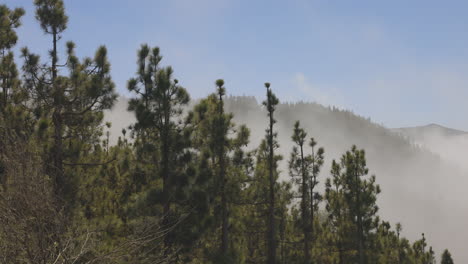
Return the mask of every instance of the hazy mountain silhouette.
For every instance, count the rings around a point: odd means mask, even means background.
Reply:
[[[430,125],[411,127],[391,129],[414,143],[425,148],[438,155],[449,163],[453,163],[455,166],[459,166],[468,171],[468,132],[445,127],[437,124],[428,124]]]
[[[468,132],[455,129],[432,123],[427,125],[421,126],[409,127],[405,127],[392,129],[392,130],[406,134],[406,135],[411,137],[418,138],[418,136],[429,133],[437,133],[448,137],[453,136],[468,135]]]

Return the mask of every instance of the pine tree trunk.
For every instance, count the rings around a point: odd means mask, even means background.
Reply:
[[[57,34],[54,28],[53,39],[52,62],[52,79],[51,81],[54,93],[54,103],[54,110],[52,118],[52,121],[54,125],[54,142],[52,151],[53,163],[53,172],[55,183],[55,191],[58,196],[63,200],[64,190],[63,159],[63,143],[62,139],[63,127],[63,122],[61,114],[61,98],[62,96],[60,87],[58,87],[56,82],[57,74]]]
[[[56,109],[53,114],[54,132],[53,160],[55,183],[55,189],[60,198],[63,199],[64,192],[64,188],[63,169],[63,153],[62,149],[63,147],[62,134],[63,128],[63,124],[59,109]]]
[[[161,138],[162,150],[162,162],[161,166],[162,170],[163,188],[163,195],[164,199],[163,204],[163,225],[164,229],[168,230],[172,227],[171,210],[170,192],[169,191],[170,186],[169,180],[170,176],[169,161],[170,150],[169,143],[170,140],[169,135],[169,120],[170,122],[169,113],[170,109],[166,106],[164,117],[164,124],[162,124]],[[164,257],[168,258],[170,257],[172,245],[171,232],[166,232],[164,239]]]
[[[313,188],[311,183],[311,200],[310,217],[310,222],[309,229],[310,227],[309,234],[309,238],[310,244],[312,245],[312,249],[314,247],[314,243],[313,239],[314,233],[314,205]],[[312,261],[309,262],[312,263]]]
[[[224,132],[225,134],[224,125],[224,121],[223,119],[224,113],[222,96],[220,93],[219,98],[219,120],[220,124],[218,124],[220,131],[219,129],[220,134],[219,135],[220,143],[218,156],[219,160],[219,171],[221,182],[221,198],[222,222],[221,247],[221,251],[224,256],[228,253],[228,245],[229,239],[228,228],[229,222],[228,215],[227,200],[225,188],[226,186],[226,180],[225,151]]]
[[[224,192],[224,187],[222,190],[223,194],[222,195],[222,238],[221,251],[224,256],[228,253],[228,243],[229,239],[228,228],[229,223],[228,222],[228,214],[226,196]]]
[[[53,167],[51,170],[54,182],[54,191],[58,199],[59,210],[65,207],[65,183],[63,167],[63,122],[61,112],[62,103],[61,100],[62,94],[61,87],[58,87],[56,82],[57,76],[57,63],[58,59],[57,54],[57,34],[55,28],[53,32],[52,68],[52,77],[51,82],[53,93],[53,105],[54,109],[52,115],[52,120],[54,127],[53,137],[52,158]],[[62,243],[59,231],[53,234],[53,239],[55,239],[60,246],[57,247],[55,254],[59,254],[59,249]]]
[[[314,231],[315,233],[314,226],[315,211],[314,198],[314,189],[316,182],[316,175],[314,171],[315,165],[315,156],[313,156],[312,165],[313,174],[312,177],[310,184],[310,232],[310,236],[312,247],[314,246]],[[312,147],[312,155],[315,155],[314,150]]]
[[[7,106],[8,99],[7,95],[8,91],[8,87],[6,87],[7,79],[6,77],[2,79],[3,99],[3,101],[1,105],[0,106],[2,112],[4,112],[4,111]]]
[[[167,162],[168,164],[166,148],[163,148],[163,183],[163,195],[164,199],[163,210],[163,227],[165,230],[170,229],[170,205],[168,187],[168,169]],[[170,254],[171,242],[170,236],[170,232],[167,232],[164,238],[165,257],[167,258]]]
[[[358,173],[359,172],[355,171],[355,182],[356,190],[355,188],[356,202],[357,223],[358,239],[358,248],[359,262],[360,264],[364,264],[365,262],[364,250],[363,243],[363,237],[362,216],[361,212],[360,195],[360,191]]]
[[[269,149],[269,199],[268,222],[268,253],[267,264],[276,264],[276,257],[275,224],[275,204],[274,187],[275,181],[273,172],[274,168],[274,163],[273,128],[274,121],[272,112],[269,113],[270,120],[269,121],[269,133],[268,137]]]
[[[309,221],[309,217],[307,213],[307,190],[308,192],[307,183],[307,175],[306,170],[304,164],[305,160],[304,159],[303,149],[303,145],[300,145],[301,159],[302,184],[302,197],[301,202],[302,216],[303,228],[304,238],[303,249],[304,253],[305,263],[310,263],[310,234],[309,230],[310,228]]]

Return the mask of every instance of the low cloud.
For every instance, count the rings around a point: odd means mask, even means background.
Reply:
[[[323,88],[316,85],[310,82],[302,72],[300,72],[295,74],[293,78],[293,82],[296,87],[304,96],[300,96],[298,99],[302,101],[313,101],[321,104],[327,106],[334,106],[342,108],[344,104],[342,98],[336,89],[328,88],[323,89]]]

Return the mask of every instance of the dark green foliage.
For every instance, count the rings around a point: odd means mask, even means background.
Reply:
[[[424,233],[423,233],[421,239],[414,242],[412,246],[413,250],[413,260],[416,262],[427,264],[435,264],[435,254],[431,246],[427,249],[428,244],[427,243]]]
[[[21,92],[20,87],[21,84],[16,64],[14,60],[14,54],[11,49],[15,46],[18,38],[15,30],[21,25],[21,19],[25,12],[22,8],[17,8],[11,11],[6,5],[0,5],[0,86],[0,110],[4,117],[10,117],[4,120],[11,125],[18,127],[19,118],[21,120],[26,115],[16,106],[25,101],[25,94]],[[15,125],[15,120],[17,121]]]
[[[333,179],[327,179],[326,186],[326,199],[327,203],[326,207],[329,214],[330,222],[334,235],[332,239],[339,253],[340,262],[343,263],[344,259],[349,259],[361,263],[369,263],[369,247],[371,244],[371,232],[376,229],[376,224],[377,220],[376,216],[378,209],[376,202],[377,195],[380,193],[380,187],[375,184],[375,176],[366,179],[368,172],[366,163],[364,150],[358,150],[354,145],[349,152],[348,150],[342,157],[339,164],[333,160],[331,173]]]
[[[200,101],[188,115],[189,122],[194,125],[192,144],[197,150],[202,159],[200,161],[213,173],[207,191],[212,194],[211,213],[213,224],[210,229],[217,235],[208,239],[213,241],[204,247],[204,251],[215,252],[208,254],[214,262],[230,263],[237,259],[238,249],[232,246],[234,240],[239,239],[239,224],[233,221],[238,212],[232,207],[241,199],[243,187],[247,180],[246,172],[250,158],[243,149],[248,144],[249,130],[244,126],[236,127],[231,121],[233,116],[224,112],[223,96],[225,92],[223,80],[216,80],[217,92]]]
[[[158,48],[152,48],[143,44],[138,53],[138,64],[137,77],[128,80],[128,89],[138,95],[130,101],[129,110],[135,112],[137,122],[132,128],[138,158],[142,161],[138,168],[148,181],[143,191],[146,200],[140,205],[153,209],[141,215],[155,217],[162,220],[162,227],[168,229],[164,237],[164,245],[163,250],[166,257],[174,255],[178,258],[182,258],[186,252],[196,241],[210,222],[208,211],[212,193],[208,190],[213,173],[207,165],[205,156],[196,157],[193,151],[191,139],[195,128],[190,119],[182,121],[182,107],[189,102],[189,95],[173,76],[173,71],[171,67],[160,67],[161,56]],[[178,223],[184,221],[183,225]],[[161,246],[156,249],[161,250]]]
[[[442,255],[441,260],[441,264],[453,264],[454,262],[449,251],[446,249],[445,249]]]
[[[102,111],[110,108],[115,100],[114,86],[110,74],[110,65],[107,59],[107,49],[103,46],[98,48],[93,58],[78,59],[74,52],[75,45],[71,42],[66,43],[66,62],[62,65],[58,65],[59,60],[57,46],[61,33],[66,29],[68,18],[65,13],[63,1],[59,0],[35,0],[36,10],[36,17],[45,33],[52,36],[52,46],[50,52],[50,63],[41,63],[39,56],[29,52],[28,48],[22,48],[24,85],[23,89],[28,95],[28,107],[38,120],[42,120],[37,130],[44,139],[43,146],[48,155],[46,167],[47,173],[51,175],[54,180],[54,189],[62,198],[71,201],[76,193],[76,174],[64,167],[73,167],[80,163],[80,154],[97,141],[100,135],[100,126],[103,116]],[[62,76],[62,72],[69,73]]]
[[[304,129],[300,127],[300,122],[296,121],[293,131],[292,139],[295,144],[292,151],[289,163],[289,168],[293,183],[296,183],[300,196],[300,211],[301,213],[299,226],[302,228],[303,238],[304,263],[308,263],[312,262],[311,251],[314,239],[314,228],[316,221],[316,217],[318,209],[318,205],[322,198],[320,194],[314,190],[318,183],[317,177],[323,162],[324,149],[320,148],[315,152],[316,141],[312,138],[310,139],[309,144],[311,148],[311,154],[307,154],[305,143],[307,138],[307,134]]]
[[[6,5],[0,5],[0,29],[1,35],[0,44],[0,48],[2,51],[11,49],[16,43],[18,39],[17,35],[15,31],[21,24],[21,18],[25,13],[24,9],[20,8],[15,8],[14,10],[10,10]],[[4,55],[4,52],[1,53]]]
[[[249,180],[249,184],[244,192],[242,208],[243,212],[243,218],[238,220],[243,221],[244,231],[246,263],[262,263],[268,261],[268,241],[270,228],[269,226],[270,220],[269,216],[271,203],[270,190],[270,175],[269,171],[270,165],[270,152],[266,140],[263,140],[261,144],[255,151],[255,165],[252,177]],[[274,216],[277,231],[275,234],[275,240],[278,241],[278,257],[286,258],[287,253],[290,249],[292,240],[287,235],[287,231],[291,230],[291,225],[290,218],[287,207],[292,199],[291,185],[287,183],[282,183],[278,182],[279,171],[278,170],[278,162],[283,158],[279,155],[274,155],[273,161],[274,201],[275,199]]]
[[[50,34],[60,34],[66,29],[68,21],[68,17],[65,13],[65,8],[62,0],[35,0],[34,3],[37,7],[36,12],[36,18],[40,23],[41,27],[45,33]]]

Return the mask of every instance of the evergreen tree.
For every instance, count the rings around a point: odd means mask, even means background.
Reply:
[[[194,127],[193,131],[192,144],[194,148],[198,150],[198,158],[206,163],[216,176],[211,181],[211,187],[206,191],[212,193],[213,203],[213,217],[215,220],[215,228],[220,227],[220,232],[213,231],[219,238],[219,248],[213,248],[207,247],[207,250],[218,252],[215,257],[216,261],[225,263],[232,262],[235,257],[234,250],[233,239],[231,235],[234,205],[239,202],[241,195],[242,187],[246,180],[246,175],[243,169],[247,166],[249,158],[242,149],[248,144],[249,130],[244,126],[236,127],[232,120],[234,115],[224,112],[224,107],[223,98],[225,91],[223,80],[216,80],[217,92],[200,101],[188,115],[190,122]]]
[[[138,95],[129,101],[129,110],[135,112],[137,121],[132,127],[141,161],[148,165],[142,166],[147,173],[151,183],[147,193],[149,206],[155,210],[151,215],[159,215],[163,220],[163,226],[170,231],[164,237],[165,256],[174,255],[179,243],[195,243],[195,238],[191,237],[190,233],[182,234],[181,226],[175,227],[182,217],[192,210],[191,202],[198,199],[191,199],[188,188],[196,178],[196,169],[191,161],[193,156],[189,149],[190,145],[190,127],[182,123],[182,109],[189,101],[189,96],[186,90],[178,84],[178,80],[173,78],[173,71],[171,67],[160,67],[161,58],[158,47],[152,48],[143,44],[138,52],[137,71],[137,77],[128,80],[128,90]],[[192,195],[201,195],[200,200],[206,200],[204,190],[200,189],[202,182],[197,185],[193,185]],[[191,213],[189,217],[198,217],[204,215]],[[157,205],[162,205],[162,212],[158,213]],[[202,210],[199,206],[196,210]],[[187,217],[184,221],[190,221]],[[206,170],[199,167],[199,170]],[[190,229],[195,232],[194,228]]]
[[[253,166],[253,174],[244,193],[243,209],[244,209],[243,223],[246,243],[246,263],[261,263],[267,261],[268,243],[266,239],[268,230],[269,195],[268,188],[269,184],[268,161],[269,153],[266,140],[262,140],[261,144],[255,151],[255,163]],[[276,154],[275,159],[275,163],[282,158]]]
[[[310,176],[311,156],[305,156],[304,151],[304,145],[307,135],[307,133],[300,126],[299,120],[295,122],[292,139],[295,144],[292,151],[289,163],[290,174],[293,178],[294,183],[298,185],[301,196],[300,197],[301,219],[301,224],[303,235],[303,245],[304,263],[308,263],[310,260],[310,236],[312,225],[309,210],[310,210],[309,205],[310,196],[309,187],[311,183],[309,180]],[[299,177],[299,179],[295,179],[294,177]]]
[[[429,246],[429,250],[426,249],[427,245],[428,246],[424,233],[422,233],[422,237],[421,239],[414,242],[412,246],[413,250],[413,262],[415,263],[430,264],[435,264],[435,254],[431,246]]]
[[[62,200],[67,196],[70,200],[76,191],[70,174],[65,176],[64,165],[71,166],[81,165],[79,161],[80,149],[84,143],[95,142],[99,136],[101,123],[103,116],[102,111],[110,108],[115,100],[114,85],[110,76],[110,65],[107,59],[107,49],[103,46],[99,47],[94,58],[86,58],[81,61],[77,58],[74,52],[75,44],[67,41],[67,58],[65,64],[59,65],[58,48],[58,42],[67,26],[68,17],[65,13],[63,1],[59,0],[35,0],[36,10],[36,17],[45,33],[52,36],[52,48],[50,52],[50,64],[42,64],[38,55],[31,54],[27,48],[22,49],[22,56],[25,61],[23,68],[25,81],[25,87],[32,101],[32,111],[40,121],[38,129],[45,132],[51,126],[51,147],[45,140],[45,147],[49,149],[49,161],[46,167],[48,172],[54,178],[54,189]],[[68,76],[60,75],[60,68],[67,68]]]
[[[296,121],[293,132],[292,139],[295,144],[292,151],[289,163],[290,174],[293,178],[293,182],[297,184],[300,192],[301,225],[303,236],[303,246],[304,262],[308,264],[311,260],[311,255],[312,233],[315,220],[315,213],[318,208],[318,202],[320,199],[320,195],[316,192],[314,190],[318,182],[317,178],[320,168],[323,163],[323,148],[320,148],[316,153],[314,148],[316,144],[315,140],[312,137],[309,144],[312,149],[312,153],[307,155],[304,150],[307,134],[304,129],[301,128],[299,121]]]
[[[309,180],[310,196],[310,209],[311,235],[313,246],[318,232],[318,225],[316,225],[316,221],[317,213],[319,209],[319,202],[323,199],[322,195],[315,191],[317,186],[319,182],[317,178],[324,163],[324,148],[320,147],[316,150],[315,148],[317,143],[314,138],[310,138],[309,145],[311,148],[310,161],[311,159],[311,171]]]
[[[449,249],[445,249],[442,255],[441,260],[441,264],[454,264],[454,262],[449,251],[447,250]]]
[[[390,223],[385,221],[381,221],[378,225],[376,232],[371,239],[372,239],[372,243],[369,243],[369,249],[368,258],[368,262],[373,263],[373,262],[384,263],[398,263],[398,254],[397,245],[398,241],[391,227]]]
[[[270,229],[269,225],[270,221],[269,215],[271,203],[270,202],[270,170],[270,150],[266,138],[255,151],[255,161],[254,172],[245,191],[244,197],[245,200],[244,205],[245,215],[243,220],[246,231],[244,232],[246,239],[247,263],[260,263],[268,261],[268,257],[269,243],[268,236]],[[279,154],[273,157],[273,176],[275,192],[274,191],[275,207],[275,219],[279,218],[284,221],[282,225],[283,235],[279,232],[274,235],[277,242],[278,237],[284,236],[281,242],[286,244],[293,241],[287,241],[285,234],[288,225],[287,221],[288,217],[283,214],[287,211],[287,203],[290,190],[290,186],[277,182],[278,176],[279,175],[277,165],[282,158]]]
[[[345,197],[349,207],[355,226],[355,235],[359,259],[359,263],[366,263],[366,250],[365,241],[368,236],[371,229],[375,228],[373,224],[374,218],[378,210],[376,203],[376,198],[380,191],[380,187],[375,184],[375,176],[371,176],[369,180],[363,178],[368,174],[368,170],[366,166],[366,162],[364,150],[358,150],[354,145],[342,158],[341,162],[344,169],[344,175],[346,187]]]
[[[278,98],[275,95],[270,88],[270,83],[265,83],[265,87],[267,88],[267,100],[262,103],[266,108],[268,113],[269,121],[269,126],[267,130],[266,140],[269,152],[268,156],[269,186],[269,194],[268,225],[267,240],[268,244],[267,263],[272,264],[276,264],[276,232],[275,209],[275,182],[276,182],[274,174],[275,168],[276,166],[274,156],[274,150],[279,146],[276,140],[277,134],[273,129],[275,123],[274,114],[276,106],[279,102]]]
[[[224,81],[220,79],[216,81],[218,100],[218,109],[216,132],[216,142],[215,144],[218,148],[217,152],[218,168],[218,176],[220,181],[221,203],[221,216],[222,220],[221,241],[221,254],[226,255],[228,254],[228,247],[229,237],[228,228],[229,224],[228,215],[227,201],[226,186],[226,165],[225,161],[226,155],[226,151],[227,135],[228,131],[225,119],[223,97],[225,94]]]
[[[350,251],[352,242],[350,234],[352,231],[352,224],[350,214],[349,206],[346,201],[345,196],[346,188],[344,176],[341,172],[342,167],[333,159],[331,169],[331,178],[327,178],[325,184],[326,188],[325,192],[326,208],[328,215],[328,220],[326,226],[330,233],[326,243],[333,245],[329,252],[330,258],[340,264],[344,264],[346,259],[351,259],[351,253]],[[337,255],[333,253],[335,251]]]
[[[375,184],[375,175],[367,179],[363,178],[368,174],[366,163],[364,150],[359,150],[354,146],[343,155],[339,164],[333,161],[332,166],[332,180],[327,179],[326,187],[327,209],[330,212],[331,222],[335,227],[336,238],[335,239],[339,254],[340,263],[344,263],[344,251],[352,249],[357,251],[357,263],[368,263],[368,258],[367,253],[369,247],[371,235],[371,231],[376,228],[376,214],[378,210],[376,203],[377,196],[380,192],[380,186]],[[351,241],[347,241],[350,237]]]
[[[21,132],[16,129],[18,128],[24,128],[24,124],[21,121],[19,125],[12,119],[18,115],[22,111],[16,111],[12,106],[18,103],[22,99],[18,96],[20,89],[20,83],[18,71],[14,59],[14,55],[11,49],[15,46],[18,38],[15,30],[21,25],[21,18],[24,14],[24,10],[21,8],[10,9],[5,5],[0,5],[0,90],[0,133],[4,134],[8,132],[4,130],[15,129],[17,133]],[[0,186],[6,186],[8,180],[4,171],[6,166],[0,162]]]
[[[6,107],[11,103],[19,89],[20,82],[18,78],[18,73],[16,65],[14,61],[14,55],[11,49],[15,46],[18,38],[15,30],[21,25],[21,17],[25,14],[24,9],[18,8],[11,10],[5,5],[0,5],[0,35],[2,36],[0,39],[0,84],[1,88],[0,95],[0,110],[4,116]]]

